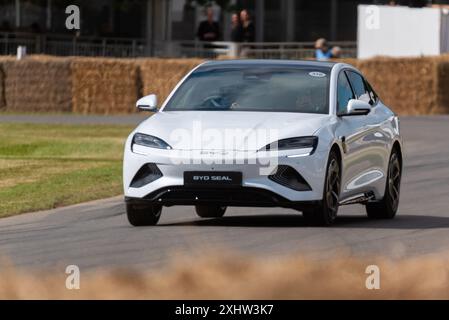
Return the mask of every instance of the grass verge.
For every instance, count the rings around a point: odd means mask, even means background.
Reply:
[[[0,193],[0,218],[20,213],[46,209],[117,195],[121,193],[121,171],[124,140],[132,128],[128,126],[114,125],[76,125],[18,124],[0,123]]]

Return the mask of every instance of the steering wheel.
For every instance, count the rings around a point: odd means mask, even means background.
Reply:
[[[218,108],[223,107],[222,103],[223,97],[219,95],[213,95],[208,97],[207,97],[202,101],[201,106],[209,107],[214,107]]]

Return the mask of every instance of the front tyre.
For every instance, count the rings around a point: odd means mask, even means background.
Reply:
[[[126,203],[126,209],[127,217],[130,224],[134,226],[152,226],[157,224],[161,216],[162,206],[158,205],[150,204],[136,204]]]
[[[337,216],[339,204],[339,199],[341,179],[341,173],[339,160],[335,151],[332,151],[329,157],[323,193],[323,199],[320,204],[313,208],[303,211],[303,216],[309,224],[315,225],[328,226],[334,223]]]
[[[366,211],[369,218],[376,219],[391,219],[395,217],[398,208],[399,202],[400,192],[401,174],[401,167],[399,155],[398,151],[394,149],[390,157],[388,169],[388,173],[385,191],[383,199],[380,201],[366,203]]]
[[[218,218],[223,217],[227,208],[226,206],[210,205],[196,205],[195,208],[196,212],[199,217],[206,218]]]

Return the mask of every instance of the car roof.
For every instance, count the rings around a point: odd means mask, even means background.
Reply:
[[[220,60],[208,61],[202,64],[200,67],[253,67],[261,66],[268,67],[290,67],[299,68],[303,67],[308,68],[312,67],[332,69],[336,62],[324,61],[302,60],[276,60],[254,59],[240,59],[238,60]]]

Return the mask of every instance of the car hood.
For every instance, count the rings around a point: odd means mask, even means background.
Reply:
[[[154,136],[163,140],[175,149],[182,150],[258,150],[268,144],[280,139],[312,135],[327,122],[330,116],[322,114],[292,113],[260,112],[225,111],[171,111],[169,112],[158,112],[140,124],[135,132],[139,132]]]

